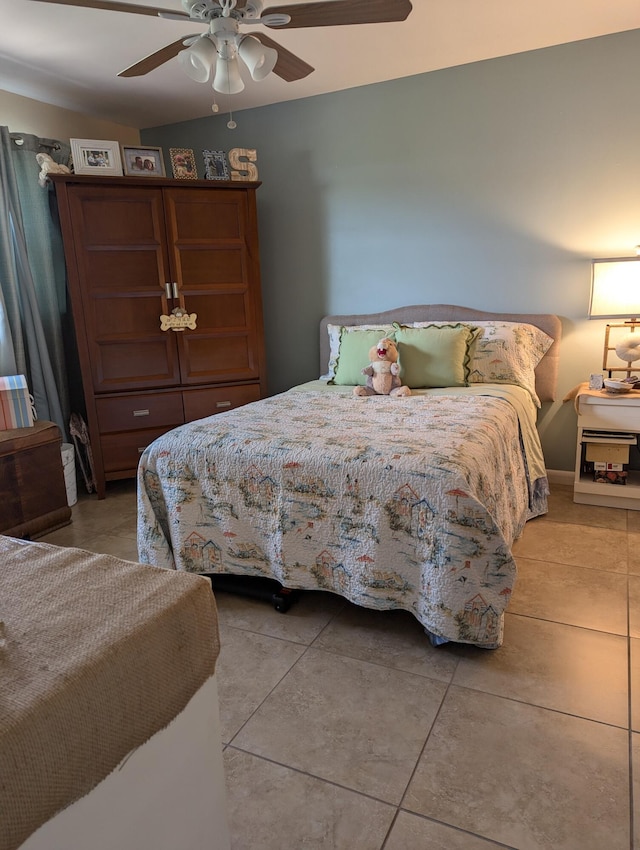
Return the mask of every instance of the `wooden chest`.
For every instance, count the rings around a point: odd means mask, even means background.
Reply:
[[[53,422],[37,421],[33,427],[0,431],[0,533],[13,537],[32,538],[41,536],[70,523],[71,519],[71,509],[68,505],[61,452],[62,439],[60,430]]]

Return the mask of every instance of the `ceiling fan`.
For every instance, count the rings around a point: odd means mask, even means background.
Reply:
[[[255,81],[263,80],[271,71],[287,82],[299,80],[313,72],[313,67],[263,33],[249,35],[241,31],[242,26],[260,25],[270,28],[294,28],[396,22],[405,20],[413,9],[410,0],[322,0],[318,2],[265,7],[261,0],[236,0],[181,0],[182,11],[131,4],[114,0],[37,0],[41,2],[144,15],[207,25],[207,31],[182,37],[149,55],[120,72],[118,76],[129,77],[145,75],[176,56],[185,72],[197,82],[207,82],[213,77],[213,90],[233,95],[244,89],[237,58],[241,58]]]

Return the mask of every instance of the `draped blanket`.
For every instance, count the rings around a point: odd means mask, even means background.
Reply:
[[[0,536],[0,850],[15,850],[42,824],[96,787],[129,753],[166,727],[214,672],[219,649],[217,612],[209,581],[192,575],[176,574],[82,550]]]
[[[516,569],[510,548],[529,518],[546,510],[546,480],[535,424],[535,409],[526,391],[505,386],[480,388],[428,391],[403,399],[385,397],[355,398],[341,386],[321,389],[314,383],[228,412],[179,427],[156,440],[142,455],[138,475],[138,548],[142,562],[199,573],[245,574],[275,578],[288,588],[329,590],[367,608],[403,608],[413,613],[432,637],[496,648],[501,643],[503,614],[512,593]]]

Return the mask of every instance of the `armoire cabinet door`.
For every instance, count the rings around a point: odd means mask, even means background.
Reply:
[[[177,338],[182,383],[186,385],[226,381],[244,381],[256,379],[260,373],[259,351],[262,344],[261,331],[254,310],[258,257],[256,226],[250,227],[249,197],[247,193],[212,189],[165,189],[165,208],[170,258],[179,297],[179,305],[189,313],[197,313],[196,330],[187,329],[177,334]]]
[[[69,196],[78,278],[82,282],[76,297],[81,299],[83,320],[75,323],[84,329],[91,368],[93,388],[96,393],[118,390],[170,386],[180,383],[179,364],[175,334],[160,332],[160,315],[171,311],[166,285],[171,281],[167,250],[162,189],[153,187],[93,186],[76,186]]]

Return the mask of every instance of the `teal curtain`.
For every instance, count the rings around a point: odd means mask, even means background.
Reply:
[[[36,160],[36,153],[46,152],[58,163],[68,164],[70,159],[69,145],[23,133],[11,133],[7,127],[0,127],[0,375],[24,374],[33,397],[38,418],[55,422],[68,442],[70,412],[68,360],[74,360],[73,340],[68,338],[71,321],[67,302],[64,254],[56,213],[55,194],[52,186],[41,187],[38,182],[40,167]]]

